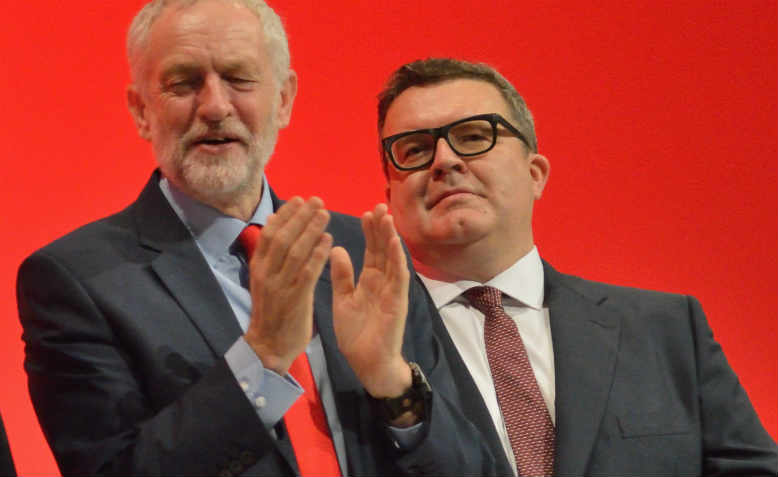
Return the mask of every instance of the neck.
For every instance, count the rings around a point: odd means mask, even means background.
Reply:
[[[249,194],[244,194],[236,200],[236,199],[225,201],[221,203],[218,201],[213,201],[208,205],[210,205],[226,215],[237,218],[245,222],[249,222],[253,215],[261,199],[261,186],[259,193]]]
[[[485,283],[506,270],[531,251],[534,245],[531,241],[526,245],[508,250],[493,249],[489,253],[484,253],[471,245],[464,246],[460,245],[437,247],[433,250],[417,251],[411,248],[411,252],[416,270],[423,275],[438,281],[451,282],[466,280]]]
[[[225,215],[237,218],[247,223],[252,217],[258,206],[261,199],[264,185],[261,180],[256,183],[249,184],[239,189],[223,195],[213,194],[201,194],[194,190],[187,190],[179,186],[177,186],[181,192],[202,203],[218,210]]]

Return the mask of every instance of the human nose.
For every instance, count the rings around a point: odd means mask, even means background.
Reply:
[[[232,105],[229,94],[221,80],[216,76],[208,76],[205,80],[201,89],[198,95],[198,115],[208,122],[217,122],[222,120],[229,116],[232,110]]]
[[[433,177],[437,178],[450,171],[463,172],[465,167],[465,163],[462,157],[457,154],[451,147],[445,137],[441,136],[436,141],[435,147],[433,152],[434,156],[430,167]]]

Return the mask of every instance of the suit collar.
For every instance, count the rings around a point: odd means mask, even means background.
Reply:
[[[539,311],[543,305],[543,289],[544,275],[543,268],[537,248],[534,248],[510,267],[483,284],[469,280],[461,280],[453,282],[446,282],[428,277],[417,271],[417,274],[423,283],[438,310],[457,299],[467,301],[461,295],[467,290],[473,287],[484,285],[495,287],[508,296],[524,305]]]
[[[556,382],[556,442],[555,475],[583,475],[603,416],[615,368],[621,325],[621,314],[607,303],[607,296],[587,285],[585,281],[558,273],[549,264],[544,262],[546,305],[549,309],[554,351]]]

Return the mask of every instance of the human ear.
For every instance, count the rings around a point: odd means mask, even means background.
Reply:
[[[540,199],[550,173],[550,162],[545,156],[535,153],[531,153],[529,157],[529,170],[533,185],[533,193],[535,200]]]
[[[149,121],[146,114],[145,102],[139,89],[134,83],[127,88],[127,100],[128,108],[132,116],[140,137],[146,140],[151,140],[150,127]]]
[[[280,101],[277,113],[277,123],[280,129],[286,127],[290,122],[293,104],[296,96],[298,83],[296,74],[293,70],[289,70],[289,74],[285,81],[282,84],[279,92],[280,96]]]

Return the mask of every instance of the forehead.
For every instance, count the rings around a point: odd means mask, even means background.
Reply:
[[[472,79],[456,79],[432,85],[411,87],[401,93],[392,103],[387,112],[382,133],[384,137],[401,132],[416,129],[438,127],[468,116],[489,113],[499,113],[505,117],[509,117],[509,107],[497,88],[489,82]]]
[[[259,19],[252,11],[237,3],[218,0],[203,0],[187,6],[173,5],[166,8],[152,26],[149,39],[148,58],[153,70],[159,71],[185,64],[196,64],[204,62],[216,64],[259,63],[266,59],[266,54],[261,25]]]

